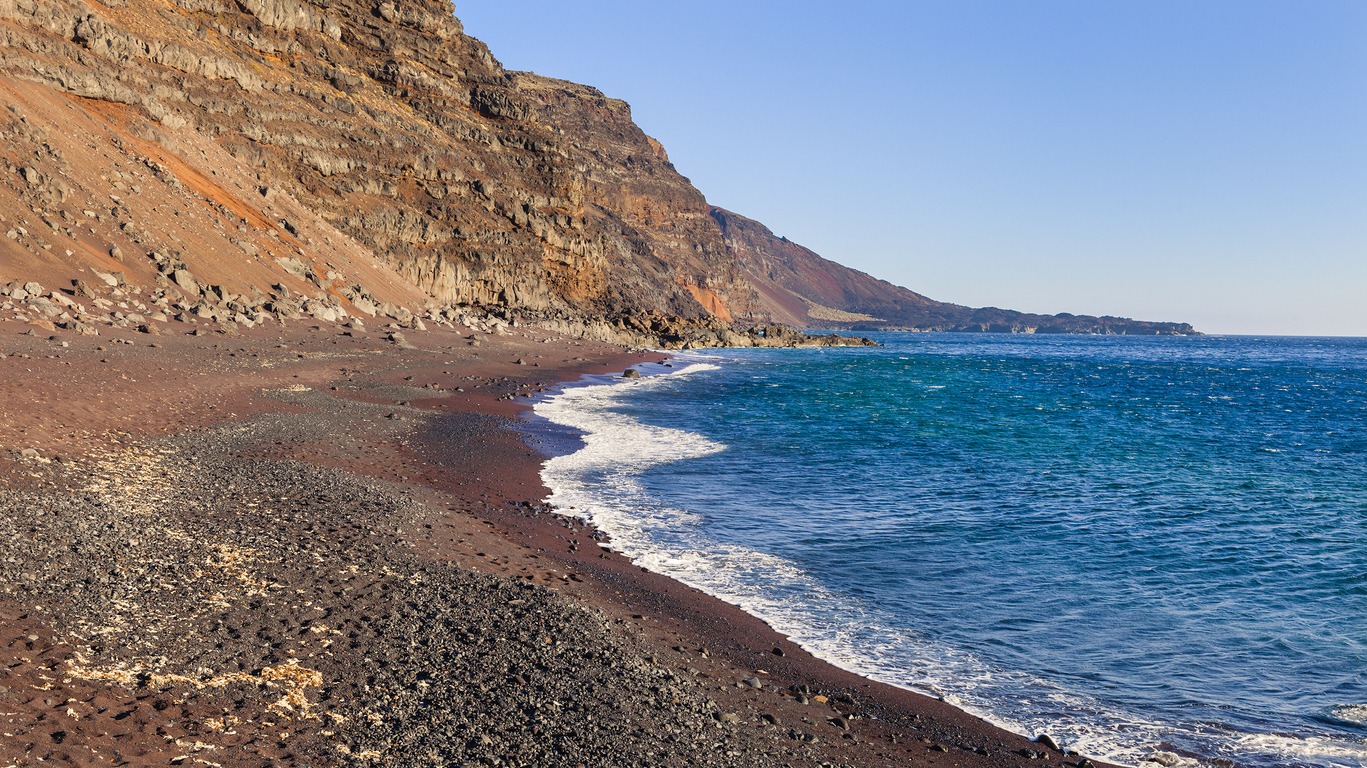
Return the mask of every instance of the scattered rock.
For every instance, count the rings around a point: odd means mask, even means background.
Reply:
[[[171,277],[174,283],[183,291],[190,296],[194,296],[200,294],[200,288],[198,283],[187,269],[176,269],[171,273]]]
[[[1049,734],[1040,734],[1034,741],[1056,752],[1062,752],[1062,750],[1054,739]]]

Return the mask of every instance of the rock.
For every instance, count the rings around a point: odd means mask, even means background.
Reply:
[[[1040,734],[1034,741],[1056,752],[1060,752],[1062,751],[1056,741],[1049,734]]]
[[[755,689],[763,689],[763,682],[757,677],[750,677],[742,680],[741,685]]]
[[[200,286],[189,271],[185,269],[176,269],[171,273],[171,277],[174,283],[183,291],[192,297],[200,293]]]
[[[624,371],[621,378],[632,379],[636,379],[642,377],[639,371],[633,368],[629,368]]]
[[[117,244],[112,244],[108,250],[108,255],[115,260],[122,262],[124,257],[121,250]]]

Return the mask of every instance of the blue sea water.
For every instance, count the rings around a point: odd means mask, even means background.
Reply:
[[[539,416],[584,433],[582,449],[547,461],[544,476],[560,511],[589,518],[612,536],[612,546],[643,564],[743,606],[824,659],[883,681],[931,693],[1020,733],[1046,733],[1086,754],[1134,765],[1367,766],[1367,339],[883,334],[881,347],[685,353],[641,380],[601,379],[566,388],[536,406]]]

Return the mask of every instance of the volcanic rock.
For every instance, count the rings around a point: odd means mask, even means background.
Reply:
[[[810,340],[746,332],[755,325],[1038,332],[1187,333],[1191,326],[1066,315],[1049,317],[942,304],[822,259],[749,220],[714,207],[675,169],[663,147],[634,124],[629,106],[591,87],[505,69],[481,42],[466,35],[445,0],[371,3],[358,0],[121,0],[104,4],[73,0],[0,0],[0,132],[6,136],[7,159],[0,160],[0,266],[8,278],[70,280],[81,270],[125,270],[119,284],[146,291],[174,287],[193,303],[207,284],[239,297],[274,286],[271,313],[337,323],[353,313],[382,314],[416,330],[424,307],[465,307],[473,317],[501,312],[501,321],[544,322],[561,330],[683,348],[722,344],[792,345]]]

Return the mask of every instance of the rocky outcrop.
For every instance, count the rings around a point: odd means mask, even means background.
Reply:
[[[844,335],[806,333],[784,325],[762,324],[745,327],[714,317],[688,319],[660,313],[628,313],[613,317],[587,317],[580,313],[515,311],[494,309],[489,314],[496,321],[508,326],[531,325],[571,338],[588,339],[632,346],[677,350],[724,347],[786,348],[821,346],[876,346],[876,342],[867,338]]]
[[[1095,323],[1039,323],[1031,316],[1002,316],[941,304],[837,265],[777,238],[755,222],[713,208],[673,166],[663,148],[633,123],[629,106],[590,87],[504,69],[481,42],[466,36],[444,0],[0,0],[0,123],[8,142],[0,151],[0,229],[16,233],[0,243],[0,278],[67,281],[85,270],[121,268],[130,284],[154,291],[166,282],[192,294],[175,276],[182,271],[237,296],[267,295],[276,283],[321,306],[349,307],[352,315],[387,303],[417,314],[446,306],[489,307],[586,318],[669,317],[707,328],[714,321],[742,328],[774,322],[800,326],[1095,330]],[[161,269],[169,258],[185,265],[168,273]]]

